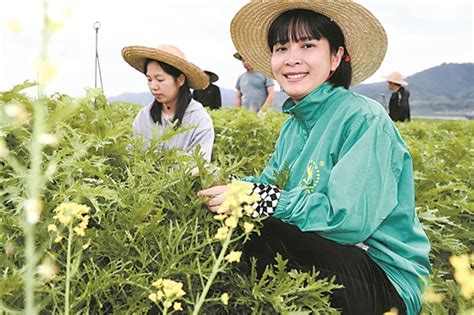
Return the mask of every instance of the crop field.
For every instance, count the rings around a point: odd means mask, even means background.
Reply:
[[[158,145],[179,131],[170,131],[144,151],[143,143],[133,137],[131,123],[140,106],[123,103],[108,103],[103,96],[93,93],[78,99],[58,94],[37,99],[26,97],[22,90],[32,84],[26,83],[0,94],[1,117],[0,146],[1,185],[0,204],[0,314],[21,313],[26,308],[44,314],[290,314],[338,313],[328,305],[331,292],[339,289],[336,279],[316,279],[317,270],[307,273],[287,269],[284,257],[276,257],[274,265],[258,279],[252,267],[239,263],[241,246],[251,233],[257,233],[261,219],[253,219],[236,207],[230,216],[215,216],[203,206],[204,198],[197,196],[197,191],[215,184],[227,182],[229,175],[254,175],[262,171],[271,153],[285,115],[272,112],[259,116],[245,110],[225,109],[211,112],[216,134],[212,162],[208,164],[195,152],[189,155],[177,150],[153,151]],[[474,121],[415,121],[397,125],[414,159],[417,213],[432,243],[431,259],[432,265],[431,283],[424,297],[423,314],[472,314],[474,276],[472,271],[474,230],[473,225],[474,199]],[[243,187],[232,183],[234,194],[228,200],[241,200]],[[200,171],[196,176],[189,173],[195,166]]]

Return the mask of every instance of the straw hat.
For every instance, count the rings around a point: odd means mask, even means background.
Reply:
[[[239,53],[258,71],[269,77],[273,78],[271,66],[271,50],[267,42],[268,31],[273,21],[284,12],[293,9],[305,9],[317,12],[328,17],[338,25],[344,35],[346,47],[350,55],[353,72],[352,85],[359,83],[373,74],[379,67],[385,55],[387,48],[387,38],[384,29],[378,20],[366,9],[362,6],[349,0],[334,1],[322,0],[302,0],[298,1],[286,0],[253,0],[238,11],[231,23],[231,35],[235,46]]]
[[[387,82],[391,82],[402,85],[408,85],[408,83],[407,82],[403,80],[401,73],[397,72],[393,72],[387,76],[384,76]]]
[[[196,89],[205,89],[209,84],[209,78],[201,69],[187,60],[183,52],[176,47],[171,45],[162,45],[157,48],[152,48],[141,46],[130,46],[122,48],[122,55],[125,61],[138,71],[144,73],[144,63],[145,59],[150,59],[164,62],[174,67],[183,72],[186,77],[190,87]]]
[[[219,78],[218,75],[213,72],[206,70],[203,71],[208,75],[210,82],[211,83],[218,81]]]

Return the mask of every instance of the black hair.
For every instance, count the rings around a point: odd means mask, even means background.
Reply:
[[[303,40],[308,40],[326,38],[329,43],[331,53],[336,54],[340,46],[344,48],[344,53],[339,66],[331,76],[329,80],[334,87],[342,86],[348,90],[352,79],[352,68],[349,55],[345,45],[344,35],[336,23],[325,16],[314,11],[303,9],[294,9],[282,13],[271,25],[268,34],[268,44],[271,52],[275,44],[285,44],[290,41],[295,42]]]
[[[185,81],[183,85],[179,87],[176,105],[176,112],[174,117],[173,122],[177,121],[176,128],[180,126],[186,109],[191,101],[192,97],[186,76],[185,77]],[[165,72],[173,77],[177,81],[178,77],[182,74],[184,75],[182,71],[168,64],[161,61],[150,59],[145,59],[144,64],[144,73],[146,74],[148,64],[152,61],[156,61]],[[155,123],[157,122],[161,125],[161,119],[163,104],[159,102],[155,99],[153,103],[152,107],[150,111],[151,116]]]

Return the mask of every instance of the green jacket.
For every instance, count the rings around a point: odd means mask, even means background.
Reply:
[[[367,253],[385,272],[406,304],[408,314],[417,314],[422,305],[421,295],[427,284],[430,267],[429,259],[430,243],[422,228],[415,211],[415,197],[412,159],[405,144],[396,128],[382,106],[373,100],[343,88],[333,88],[329,83],[325,83],[297,104],[290,99],[284,103],[282,111],[291,115],[284,123],[273,154],[268,164],[259,178],[246,178],[245,180],[275,185],[275,175],[283,172],[286,164],[289,168],[288,178],[281,192],[280,199],[273,215],[285,222],[296,225],[303,231],[313,231],[340,244],[363,244],[368,246]]]

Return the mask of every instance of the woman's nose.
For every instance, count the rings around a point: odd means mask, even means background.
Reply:
[[[290,66],[294,66],[300,64],[301,64],[301,56],[300,52],[297,48],[293,48],[291,46],[288,50],[287,59],[285,62],[286,65]]]

